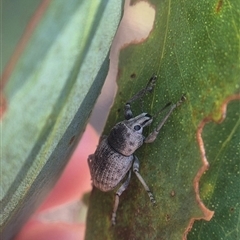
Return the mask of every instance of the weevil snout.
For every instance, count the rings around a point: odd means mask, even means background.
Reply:
[[[153,120],[151,115],[147,113],[143,113],[135,117],[125,121],[125,124],[131,129],[140,133],[142,133],[142,129],[147,126],[151,124],[152,120]]]
[[[150,114],[146,113],[145,112],[143,117],[142,115],[141,121],[141,125],[143,128],[151,124],[153,120],[152,116]]]
[[[145,117],[148,117],[150,119],[153,117],[149,114],[147,113],[146,112]]]
[[[145,118],[149,118],[143,122],[142,126],[145,127],[149,125],[149,123],[150,125],[153,119],[153,117],[148,113],[146,113],[145,116]]]

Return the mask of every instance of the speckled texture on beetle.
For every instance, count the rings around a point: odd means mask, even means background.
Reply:
[[[147,93],[152,91],[156,82],[157,76],[153,75],[150,79],[146,87],[133,96],[125,105],[124,112],[125,120],[116,124],[111,130],[109,136],[104,136],[100,138],[99,144],[94,154],[93,154],[88,157],[88,161],[93,185],[104,192],[113,190],[121,182],[120,188],[116,192],[111,221],[114,226],[116,223],[116,214],[119,202],[119,197],[128,187],[130,180],[132,171],[134,172],[148,194],[151,201],[154,205],[155,200],[153,195],[148,186],[139,172],[139,161],[134,152],[145,143],[152,143],[156,138],[160,130],[174,109],[180,105],[185,100],[185,96],[181,97],[180,101],[175,104],[168,103],[164,108],[159,111],[160,112],[169,106],[171,107],[168,112],[161,122],[157,126],[147,137],[144,137],[142,133],[144,127],[149,126],[153,120],[152,116],[147,113],[142,113],[134,117],[131,108],[131,103],[136,100],[140,99]]]

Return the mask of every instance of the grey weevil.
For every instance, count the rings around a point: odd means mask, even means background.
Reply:
[[[102,136],[100,139],[99,144],[94,154],[88,156],[88,161],[93,185],[104,192],[111,191],[120,183],[122,184],[116,193],[111,222],[114,226],[116,222],[116,214],[119,203],[119,198],[121,195],[127,188],[129,184],[132,169],[148,194],[151,201],[154,205],[155,200],[153,195],[148,186],[139,172],[139,166],[140,164],[138,159],[133,153],[144,143],[152,143],[156,138],[160,130],[174,109],[180,105],[185,100],[185,96],[182,96],[180,100],[175,104],[168,103],[164,108],[159,111],[160,112],[171,104],[170,109],[164,118],[150,134],[145,138],[142,133],[144,127],[148,126],[152,123],[153,119],[151,115],[147,113],[142,113],[134,117],[131,108],[131,103],[136,100],[143,97],[148,92],[152,92],[156,82],[157,76],[153,75],[150,79],[146,87],[133,96],[125,105],[124,113],[125,117],[125,120],[118,123],[111,129],[109,136]]]

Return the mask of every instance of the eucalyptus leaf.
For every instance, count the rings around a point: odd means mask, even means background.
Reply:
[[[4,96],[7,104],[7,108],[1,120],[1,201],[0,230],[2,239],[11,239],[26,221],[34,209],[38,206],[57,180],[73,151],[85,127],[88,117],[99,94],[107,73],[109,64],[109,50],[122,14],[122,2],[117,0],[111,1],[80,1],[74,0],[66,1],[52,0],[49,5],[41,20],[31,36],[4,89]]]
[[[239,55],[239,32],[240,26],[239,1],[186,1],[150,0],[156,12],[155,22],[151,34],[145,41],[129,46],[122,50],[120,57],[118,87],[118,92],[103,134],[107,135],[112,127],[118,122],[124,120],[123,108],[128,99],[145,86],[152,75],[157,74],[158,78],[154,92],[144,98],[143,103],[134,103],[132,107],[135,115],[145,111],[153,116],[168,102],[177,102],[184,93],[187,99],[185,103],[174,112],[164,126],[155,142],[151,144],[146,144],[135,152],[140,161],[140,172],[155,196],[157,205],[153,207],[145,191],[134,174],[126,191],[121,196],[115,227],[111,227],[111,216],[114,200],[114,192],[104,193],[94,188],[91,194],[87,223],[86,239],[161,239],[172,240],[185,238],[192,219],[207,218],[197,202],[194,186],[194,180],[202,165],[202,154],[197,137],[197,132],[202,121],[210,116],[213,121],[218,121],[222,116],[221,106],[228,97],[239,93],[240,60]],[[228,195],[218,192],[221,185],[216,186],[217,201],[212,194],[210,203],[203,195],[202,199],[209,209],[215,212],[216,219],[220,214],[212,201],[224,203],[228,198],[240,199],[240,191],[235,189],[239,184],[235,178],[236,172],[231,170],[239,160],[239,154],[230,154],[228,175],[223,175],[217,180],[225,182]],[[239,214],[239,207],[233,202],[233,208],[236,213],[235,217],[228,218],[230,222],[224,226],[224,231],[229,232],[234,227],[234,237],[239,230],[239,225],[237,221]],[[204,130],[204,136],[208,142],[207,151],[218,146],[215,132]],[[154,119],[152,126],[144,132],[145,136],[160,122],[164,115],[163,113]],[[211,235],[204,234],[199,225],[194,232],[194,236],[203,236],[202,240]],[[235,150],[239,147],[237,141],[230,138],[228,144]],[[213,172],[221,168],[216,164],[222,164],[223,160],[219,161],[213,166],[209,165]],[[230,214],[231,209],[230,205],[224,209],[225,215]],[[226,136],[233,130],[232,125],[226,129]],[[234,186],[226,178],[235,179]],[[217,225],[221,217],[213,228],[216,233]],[[204,222],[205,227],[212,222]],[[234,120],[228,123],[234,125]],[[132,1],[135,5],[139,1]],[[214,230],[206,227],[210,231]]]
[[[203,201],[216,212],[210,222],[200,221],[196,221],[191,232],[189,234],[189,239],[214,239],[235,240],[240,238],[239,229],[239,220],[240,206],[239,202],[240,196],[240,160],[239,162],[240,151],[240,94],[238,97],[227,103],[227,112],[223,111],[223,116],[226,116],[221,123],[207,122],[204,127],[202,135],[206,151],[206,157],[208,158],[211,167],[202,178],[200,182],[200,191]]]

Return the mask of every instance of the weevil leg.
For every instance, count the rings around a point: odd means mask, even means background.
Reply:
[[[124,110],[124,115],[126,120],[130,119],[134,116],[133,115],[131,108],[131,103],[138,99],[143,97],[146,93],[151,92],[152,92],[153,89],[155,85],[157,77],[157,75],[153,75],[148,82],[145,88],[144,88],[137,93],[130,99],[129,99],[125,105]]]
[[[160,130],[163,126],[175,108],[181,105],[186,99],[187,98],[183,95],[179,101],[175,104],[172,105],[169,111],[162,121],[159,124],[145,139],[144,142],[147,143],[152,143],[156,138],[159,133]]]
[[[139,180],[142,184],[144,188],[148,194],[149,197],[152,203],[155,204],[155,202],[156,202],[154,197],[148,186],[141,175],[140,176],[139,169],[140,165],[139,160],[136,156],[133,157],[135,157],[133,165],[133,171],[136,175]]]
[[[111,218],[112,225],[115,225],[116,223],[116,214],[118,207],[119,203],[119,199],[121,195],[127,188],[129,184],[131,176],[131,170],[129,170],[127,178],[125,181],[117,191],[115,196],[115,200],[112,214],[112,220]]]

